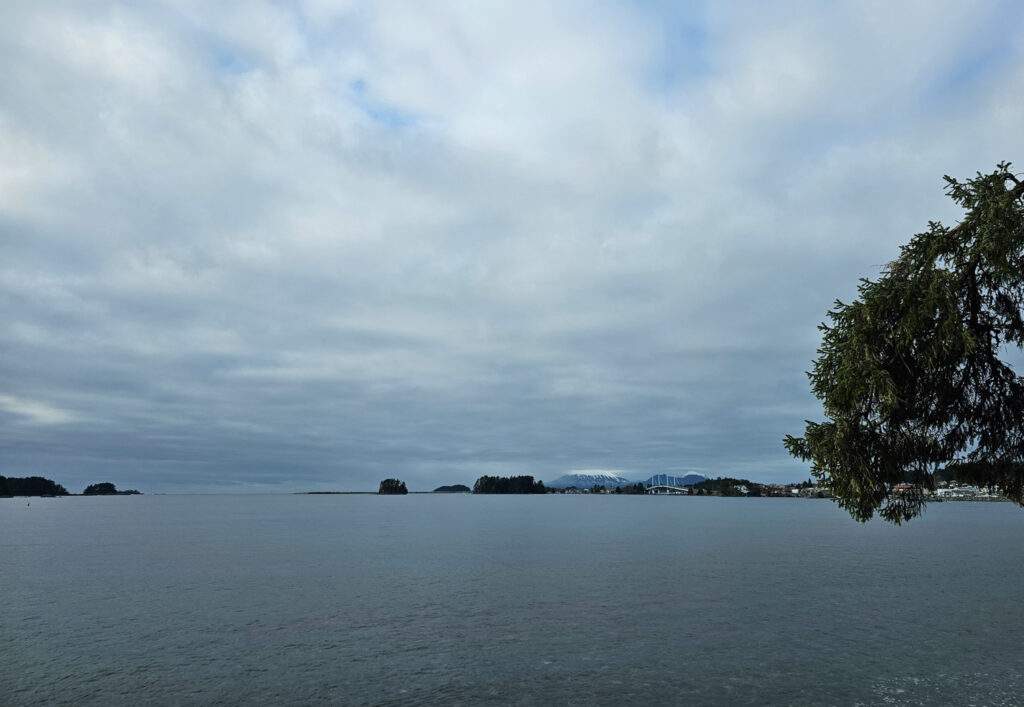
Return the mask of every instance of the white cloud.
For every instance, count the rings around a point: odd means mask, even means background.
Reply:
[[[76,417],[71,412],[57,408],[42,402],[25,399],[7,395],[0,395],[0,409],[15,416],[25,422],[40,425],[57,425],[74,421]]]

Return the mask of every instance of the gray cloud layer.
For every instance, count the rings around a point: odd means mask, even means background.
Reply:
[[[482,473],[529,473],[548,479],[574,468],[613,468],[633,478],[686,469],[766,480],[805,479],[807,470],[784,454],[779,439],[820,413],[804,379],[819,338],[815,328],[834,298],[851,298],[858,276],[875,274],[928,219],[956,220],[942,192],[941,174],[968,175],[1020,156],[1024,109],[1024,11],[1015,3],[791,3],[784,6],[717,2],[680,11],[669,7],[587,3],[423,4],[309,2],[289,11],[274,3],[6,3],[0,13],[0,474],[50,474],[72,488],[101,479],[150,491],[368,489],[391,474],[420,489],[472,480]]]

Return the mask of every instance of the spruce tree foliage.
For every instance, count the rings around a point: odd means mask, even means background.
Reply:
[[[811,471],[854,518],[865,522],[876,513],[896,525],[918,516],[925,507],[924,490],[934,489],[936,470],[949,464],[961,480],[992,488],[1024,506],[1024,381],[1003,358],[1008,350],[1024,348],[1024,184],[1003,162],[993,171],[962,182],[946,176],[947,194],[965,210],[964,220],[952,228],[933,221],[925,232],[914,236],[876,281],[862,279],[854,303],[837,302],[828,315],[830,323],[818,326],[824,335],[809,377],[813,393],[822,401],[826,422],[807,421],[803,437],[786,436],[784,443],[789,453],[811,464]]]

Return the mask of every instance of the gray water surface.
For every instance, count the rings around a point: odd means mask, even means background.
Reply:
[[[1016,705],[1024,699],[1024,511],[1010,504],[932,504],[925,516],[900,529],[880,523],[857,524],[828,501],[672,497],[411,495],[407,497],[214,495],[0,499],[0,705],[258,704],[951,704]]]

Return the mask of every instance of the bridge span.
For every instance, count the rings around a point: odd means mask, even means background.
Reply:
[[[653,485],[646,488],[645,492],[650,495],[688,495],[691,490],[690,488],[670,485]]]

